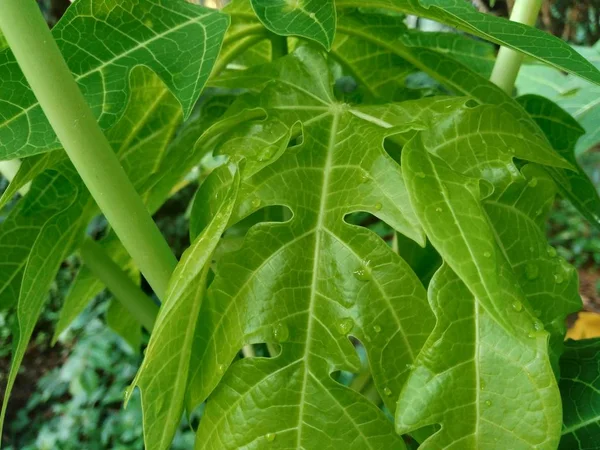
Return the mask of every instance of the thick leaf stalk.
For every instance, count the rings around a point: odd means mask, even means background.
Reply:
[[[496,62],[491,78],[491,81],[503,89],[507,93],[512,93],[513,88],[525,56],[524,53],[505,47],[501,47]],[[542,4],[542,0],[517,0],[514,5],[511,15],[511,21],[534,26]]]
[[[114,296],[147,330],[152,331],[158,313],[159,307],[148,297],[139,288],[119,266],[110,258],[102,247],[94,241],[87,239],[81,247],[80,251],[83,261],[98,278],[104,283]]]
[[[0,15],[0,27],[24,74],[57,136],[90,192],[120,239],[158,296],[164,298],[169,280],[177,261],[127,176],[84,99],[35,2],[18,0],[5,0]]]

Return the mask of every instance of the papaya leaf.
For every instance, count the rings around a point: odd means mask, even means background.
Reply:
[[[147,66],[159,76],[179,102],[186,117],[190,114],[211,71],[220,49],[221,42],[228,25],[228,18],[220,12],[190,4],[182,0],[142,0],[125,5],[116,0],[97,2],[90,0],[78,0],[68,10],[53,30],[53,35],[88,102],[103,129],[111,128],[123,114],[130,95],[128,81],[131,70],[138,65]],[[29,156],[60,148],[57,138],[31,91],[24,88],[27,84],[10,50],[0,51],[0,140],[4,144],[0,148],[0,160]],[[100,42],[104,45],[93,45]]]
[[[224,142],[223,150],[237,155],[245,150],[251,175],[243,180],[232,224],[267,206],[284,205],[291,210],[292,218],[284,223],[260,223],[250,229],[240,250],[221,257],[200,314],[190,372],[187,410],[191,411],[211,394],[197,435],[197,448],[237,448],[275,441],[278,447],[335,448],[352,442],[351,448],[403,448],[403,443],[381,411],[364,397],[336,382],[332,373],[341,370],[357,372],[361,366],[348,336],[353,335],[365,345],[376,385],[387,407],[394,410],[394,399],[407,376],[408,369],[433,325],[422,285],[407,264],[371,231],[345,223],[344,216],[355,211],[368,211],[412,239],[424,243],[407,200],[399,166],[384,152],[382,141],[394,131],[382,126],[378,120],[333,100],[326,62],[316,51],[303,47],[273,64],[250,70],[237,86],[266,86],[258,97],[243,98],[231,108],[261,107],[268,113],[268,120],[237,127]],[[280,345],[281,352],[271,358],[246,358],[228,367],[243,345],[264,342]],[[198,193],[204,204],[222,196],[228,183],[212,174]],[[289,136],[302,142],[281,152],[276,136]],[[235,425],[248,414],[253,417],[253,427]],[[254,145],[262,139],[268,145]],[[239,432],[227,432],[234,425]]]
[[[203,298],[206,290],[207,277],[212,255],[231,216],[236,200],[240,182],[239,169],[235,168],[230,190],[210,224],[194,241],[190,248],[185,252],[172,277],[166,300],[160,310],[143,362],[131,387],[139,386],[142,396],[145,444],[147,449],[168,449],[178,428],[184,408],[184,400],[195,328]],[[230,171],[227,166],[222,166],[222,170]]]
[[[53,204],[59,211],[52,216],[41,226],[31,249],[31,255],[27,260],[22,272],[22,279],[17,307],[17,318],[18,322],[14,336],[15,344],[0,417],[0,435],[5,416],[11,391],[36,322],[40,315],[47,296],[48,288],[55,276],[63,259],[71,252],[83,235],[83,229],[79,220],[86,203],[77,195],[76,186],[71,184],[67,179],[63,179],[63,184],[69,185],[70,195],[65,196],[65,202]],[[40,177],[39,182],[33,184],[29,195],[36,197],[48,187],[39,183],[45,181]]]
[[[548,346],[548,333],[533,311],[502,249],[498,244],[481,203],[482,195],[478,179],[465,176],[451,169],[443,160],[427,151],[419,134],[406,145],[402,154],[402,168],[413,205],[432,243],[444,258],[445,264],[436,274],[429,287],[430,303],[438,320],[437,325],[418,358],[409,380],[401,392],[396,415],[397,432],[403,433],[440,423],[441,429],[421,444],[423,449],[453,446],[472,449],[502,445],[511,448],[556,448],[560,433],[559,392],[549,361]]]
[[[337,9],[360,7],[381,8],[393,11],[420,16],[443,23],[503,46],[511,48],[524,53],[567,72],[575,74],[596,84],[600,84],[600,73],[596,67],[588,61],[562,40],[535,28],[492,15],[479,12],[470,3],[460,0],[336,0]]]
[[[283,36],[298,36],[313,40],[321,44],[325,49],[329,50],[334,39],[336,23],[336,14],[334,0],[303,0],[299,1],[279,0],[252,0],[252,5],[258,17],[268,30]]]
[[[600,199],[597,189],[579,165],[575,157],[575,149],[578,139],[583,135],[584,131],[575,119],[553,102],[543,97],[528,95],[517,99],[520,103],[545,133],[555,150],[575,167],[577,171],[563,170],[552,168],[547,169],[556,181],[560,191],[590,223],[600,228]]]
[[[566,343],[566,350],[561,359],[561,376],[560,385],[564,415],[564,422],[559,450],[589,449],[594,448],[598,441],[598,430],[600,423],[600,403],[599,392],[600,370],[598,364],[600,357],[600,340],[596,339],[573,341],[569,339]]]

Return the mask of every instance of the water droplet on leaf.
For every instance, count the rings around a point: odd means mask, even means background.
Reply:
[[[220,364],[217,366],[217,370],[220,375],[222,375],[224,374],[226,370],[226,366],[224,364]]]
[[[378,203],[375,204],[375,208],[378,212],[379,211],[382,209],[382,204],[378,202]]]
[[[512,303],[512,307],[516,312],[520,312],[523,310],[523,306],[521,302],[517,301],[516,301]]]
[[[417,172],[416,175],[419,178],[425,178],[426,174],[425,176],[425,173],[421,172]]]
[[[365,183],[369,181],[370,179],[369,175],[367,173],[364,172],[360,175],[359,179],[360,183]]]
[[[373,328],[373,329],[376,333],[380,333],[382,331],[382,327],[378,325],[374,325]]]
[[[533,322],[534,330],[539,332],[544,330],[544,327],[542,322],[538,320],[536,320]]]
[[[277,323],[273,328],[273,336],[277,342],[286,342],[289,337],[289,330],[287,326],[283,323]]]
[[[265,162],[269,160],[274,156],[276,151],[275,147],[269,146],[270,147],[265,147],[257,156],[257,160],[260,162]]]
[[[276,434],[274,433],[267,433],[265,436],[266,441],[271,442],[273,442],[275,440],[276,436]]]
[[[492,406],[492,402],[490,400],[486,400],[485,403],[486,406],[488,407]]]
[[[362,266],[353,272],[354,277],[358,280],[360,281],[364,281],[365,282],[371,280],[371,272],[369,266],[369,261],[366,261]]]
[[[261,203],[261,200],[258,198],[254,198],[251,203],[251,205],[253,208],[257,208],[260,207]]]
[[[484,252],[484,257],[489,258],[491,257],[491,252]]]
[[[338,332],[342,335],[346,335],[353,329],[354,325],[354,321],[350,318],[344,318],[338,322],[337,327]]]
[[[314,20],[316,18],[316,14],[313,12],[312,12],[309,14],[310,18]]]
[[[390,396],[392,395],[392,392],[390,388],[386,387],[383,390],[384,394],[389,397]]]
[[[564,276],[562,274],[558,273],[554,275],[554,277],[556,284],[562,284],[564,281]]]
[[[437,207],[436,210],[436,212],[440,213],[444,210],[440,207]]]
[[[532,188],[536,187],[538,183],[538,179],[534,177],[528,182],[528,186]]]

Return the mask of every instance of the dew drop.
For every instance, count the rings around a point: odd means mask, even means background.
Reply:
[[[538,184],[538,179],[534,177],[528,182],[528,186],[532,188],[536,187]]]
[[[220,375],[222,375],[224,374],[226,370],[226,366],[224,364],[220,364],[217,366],[217,370]]]
[[[392,392],[390,388],[386,387],[383,390],[384,394],[389,397],[392,395]]]
[[[260,207],[261,203],[261,200],[258,198],[254,198],[251,203],[251,205],[253,208],[257,208]]]
[[[564,276],[562,274],[558,273],[554,275],[554,279],[556,284],[562,284],[564,281]]]
[[[346,335],[353,329],[354,325],[354,321],[350,318],[349,317],[343,319],[338,322],[337,326],[337,330],[340,334],[345,336]]]
[[[274,433],[267,433],[265,436],[266,441],[269,442],[273,442],[276,438],[276,434]]]
[[[542,322],[539,320],[535,320],[533,323],[534,330],[539,332],[544,330],[544,326]]]
[[[421,172],[417,172],[416,175],[419,178],[425,178],[426,174],[425,176],[425,173]]]
[[[283,323],[277,323],[277,324],[273,326],[273,336],[277,342],[284,342],[288,340],[289,336],[289,330],[287,326]]]
[[[382,327],[379,325],[375,325],[374,324],[373,329],[375,332],[376,333],[380,333],[382,331]]]
[[[486,406],[488,407],[492,406],[492,402],[490,400],[486,400],[485,403]]]
[[[360,175],[359,179],[360,183],[365,183],[369,181],[370,179],[369,175],[367,173],[364,172]]]
[[[512,306],[513,310],[517,311],[515,312],[520,312],[523,310],[523,306],[521,302],[517,301],[513,302],[511,306]]]
[[[360,281],[364,281],[365,282],[371,280],[371,274],[369,266],[369,261],[366,261],[363,265],[353,272],[354,277],[358,280]]]
[[[127,387],[125,390],[124,394],[124,398],[127,399],[131,396],[132,392],[133,389],[131,387]]]
[[[436,212],[440,213],[444,210],[440,207],[437,207],[436,210]]]
[[[484,252],[484,257],[489,258],[491,257],[491,252]]]
[[[260,162],[264,162],[268,161],[274,157],[276,151],[275,147],[270,146],[265,148],[258,154],[257,159]]]
[[[378,212],[379,211],[382,209],[382,204],[379,202],[375,204],[375,208]]]
[[[316,14],[313,12],[312,11],[309,15],[310,18],[314,20],[316,18]]]
[[[552,258],[556,257],[557,256],[557,252],[555,248],[551,246],[548,246],[547,249],[547,254]]]
[[[536,264],[532,263],[528,263],[525,268],[525,272],[527,279],[532,281],[538,278],[539,274],[539,268]]]

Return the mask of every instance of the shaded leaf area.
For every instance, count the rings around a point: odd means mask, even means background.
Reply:
[[[22,357],[44,303],[48,289],[58,270],[60,262],[76,249],[91,218],[100,212],[72,166],[66,157],[56,159],[41,154],[41,164],[26,165],[26,179],[37,172],[30,192],[20,201],[0,227],[0,242],[2,261],[0,297],[4,308],[16,305],[19,325],[15,337],[16,347],[4,401],[4,409]],[[109,132],[109,139],[136,187],[146,180],[159,165],[166,147],[181,120],[181,114],[179,106],[156,75],[144,69],[138,69],[132,73],[132,99],[121,122],[114,127],[114,134]],[[60,314],[71,320],[84,308],[85,304],[73,302],[67,304],[67,309]],[[19,174],[13,182],[20,185],[23,181]],[[70,309],[75,303],[79,311]],[[56,163],[50,167],[46,166],[50,161]],[[63,321],[61,326],[68,325]]]
[[[359,338],[366,348],[376,384],[390,410],[412,363],[433,325],[422,285],[409,267],[374,232],[345,223],[344,216],[355,211],[367,211],[421,244],[424,238],[410,206],[399,167],[384,151],[382,141],[393,131],[333,99],[326,61],[316,52],[303,47],[290,56],[245,74],[236,84],[264,90],[259,96],[247,96],[232,107],[231,115],[242,109],[261,107],[268,115],[267,121],[245,123],[223,139],[222,151],[247,157],[239,201],[234,212],[232,224],[263,208],[282,204],[291,210],[292,218],[284,223],[260,223],[250,229],[240,250],[221,257],[201,311],[192,358],[187,409],[191,410],[211,395],[197,435],[197,448],[235,448],[266,445],[267,441],[279,448],[300,447],[401,448],[405,447],[382,412],[361,395],[335,382],[334,371],[358,372],[360,363],[348,336]],[[247,344],[264,342],[280,346],[280,352],[270,358],[246,358],[229,366],[239,350]],[[229,181],[215,173],[202,187],[195,201],[209,205],[224,194]],[[196,218],[191,229],[202,229],[210,216]],[[302,143],[286,149],[290,139]],[[252,428],[241,425],[252,416]],[[207,206],[200,211],[215,211]],[[229,432],[233,425],[239,432]]]
[[[336,0],[337,9],[368,7],[373,8],[381,8],[402,13],[411,14],[434,20],[467,32],[500,45],[515,49],[567,72],[572,73],[600,85],[600,72],[589,62],[563,41],[540,30],[502,18],[480,12],[467,2],[460,0],[370,0],[366,2],[361,0]]]
[[[257,16],[270,31],[283,36],[300,36],[318,42],[329,51],[334,38],[336,23],[336,14],[334,0],[304,0],[300,1],[278,0],[252,0],[252,4]]]
[[[557,170],[549,168],[548,170],[556,181],[560,191],[567,200],[593,225],[600,228],[600,198],[597,190],[578,163],[575,157],[575,145],[584,132],[575,119],[550,100],[538,96],[528,95],[517,99],[545,133],[555,150],[559,153],[575,167],[576,171]]]
[[[144,437],[147,449],[168,449],[178,428],[184,408],[184,397],[186,390],[192,346],[198,316],[206,290],[208,272],[212,255],[215,250],[231,216],[236,200],[240,182],[239,171],[234,167],[235,173],[231,188],[211,222],[186,251],[174,272],[168,290],[166,300],[160,310],[143,362],[131,387],[139,386],[142,396],[142,407],[144,415]],[[229,170],[228,166],[223,166],[222,170]]]
[[[124,113],[130,94],[128,79],[133,68],[140,65],[147,66],[160,77],[180,103],[185,116],[189,115],[201,92],[219,52],[222,39],[228,25],[228,18],[219,12],[190,4],[184,1],[144,0],[124,5],[115,0],[102,2],[77,0],[53,29],[53,35],[87,101],[103,129],[111,128]],[[19,68],[10,50],[3,50],[0,55],[0,160],[29,156],[60,148],[58,141]]]
[[[600,88],[596,85],[571,75],[566,75],[557,69],[536,64],[526,64],[521,69],[515,85],[520,95],[531,94],[542,96],[556,103],[575,118],[585,130],[585,134],[577,143],[575,150],[577,156],[589,150],[600,143],[600,128],[598,124],[600,120]],[[600,43],[592,47],[573,47],[589,61],[597,67],[600,67]]]
[[[597,446],[600,423],[600,398],[598,393],[600,388],[600,339],[574,341],[570,340],[566,342],[566,350],[561,359],[561,378],[560,385],[564,415],[564,422],[559,449],[563,450],[580,449],[591,449]]]

